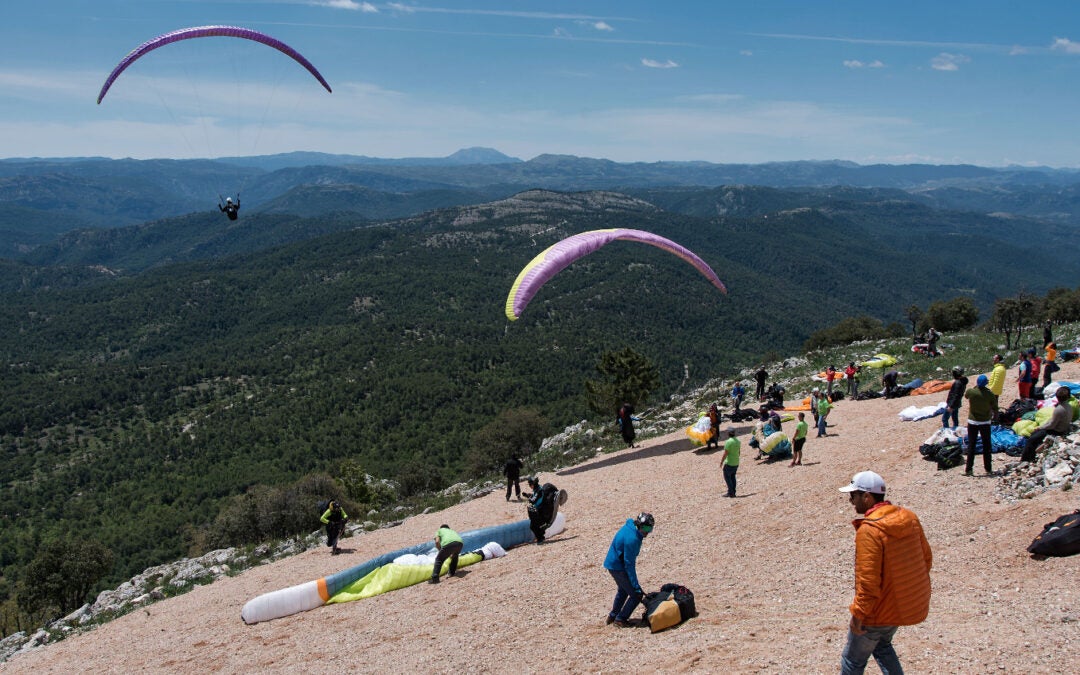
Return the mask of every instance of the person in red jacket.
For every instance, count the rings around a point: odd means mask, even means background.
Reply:
[[[862,518],[855,520],[855,596],[850,606],[851,617],[847,641],[841,657],[841,675],[860,675],[872,655],[883,673],[903,673],[902,667],[891,641],[899,626],[919,624],[928,616],[931,593],[930,572],[932,564],[932,553],[918,518],[913,512],[885,501],[885,484],[881,476],[871,471],[864,471],[855,475],[849,485],[838,489],[848,494],[854,509]]]

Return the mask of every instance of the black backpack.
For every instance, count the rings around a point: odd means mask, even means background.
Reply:
[[[321,517],[329,508],[332,500],[326,499],[318,502],[317,507],[319,517]]]
[[[693,592],[684,586],[676,584],[666,584],[661,587],[661,593],[670,592],[672,597],[679,606],[681,618],[684,621],[697,615],[696,607]]]
[[[999,417],[1000,423],[1004,426],[1011,426],[1026,413],[1037,409],[1037,405],[1032,399],[1015,399],[1005,411],[1001,412]]]
[[[1042,533],[1036,536],[1026,550],[1034,555],[1045,556],[1062,557],[1080,554],[1080,509],[1072,513],[1061,516],[1053,522],[1045,525]]]

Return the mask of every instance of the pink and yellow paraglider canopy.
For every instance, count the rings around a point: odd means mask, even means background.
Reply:
[[[511,289],[506,302],[505,310],[507,318],[512,321],[517,319],[534,296],[545,283],[576,260],[595,251],[612,241],[623,240],[645,243],[667,251],[681,258],[692,265],[717,288],[726,294],[727,289],[714,272],[702,259],[686,248],[666,238],[645,231],[630,229],[605,229],[585,232],[561,240],[538,255],[520,272]]]

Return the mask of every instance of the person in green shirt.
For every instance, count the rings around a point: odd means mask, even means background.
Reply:
[[[965,475],[972,476],[975,452],[977,441],[981,438],[982,444],[983,465],[987,475],[994,475],[992,467],[992,436],[991,429],[992,421],[998,413],[997,398],[988,386],[989,378],[985,375],[978,375],[976,389],[968,389],[963,396],[969,401],[969,411],[967,423],[967,453]]]
[[[789,466],[802,465],[802,452],[806,439],[808,431],[808,424],[805,420],[805,414],[802,412],[798,412],[798,422],[796,426],[793,439],[793,458]]]
[[[438,553],[434,562],[433,573],[429,583],[436,584],[440,581],[439,577],[444,562],[449,558],[450,564],[448,576],[455,576],[460,554],[463,548],[463,541],[459,534],[445,524],[441,524],[434,539]]]
[[[723,466],[723,475],[727,488],[726,498],[734,498],[736,495],[736,474],[740,460],[741,443],[735,436],[736,433],[734,427],[727,427],[727,434],[728,437],[724,444],[721,459]]]
[[[817,401],[817,407],[818,417],[817,426],[818,428],[817,437],[822,437],[826,436],[826,419],[832,407],[830,400],[826,394],[821,394]]]

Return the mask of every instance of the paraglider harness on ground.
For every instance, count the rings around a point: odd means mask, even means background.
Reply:
[[[729,419],[734,422],[748,421],[757,419],[759,417],[759,413],[749,409],[740,409],[739,411],[730,413],[729,415]]]
[[[654,633],[669,627],[676,625],[697,615],[695,602],[693,593],[687,587],[677,584],[670,583],[662,586],[660,591],[646,594],[642,600],[645,610],[645,619]]]
[[[1027,413],[1037,409],[1037,405],[1033,399],[1014,399],[1007,409],[999,413],[999,418],[1000,424],[1006,426],[1011,426],[1020,419]]]
[[[1043,532],[1038,535],[1026,549],[1036,557],[1062,557],[1080,554],[1080,509],[1072,513],[1063,515],[1054,521],[1045,525]]]
[[[785,388],[778,383],[773,383],[766,392],[766,401],[764,405],[770,409],[784,409],[784,404],[783,400],[786,392]]]

